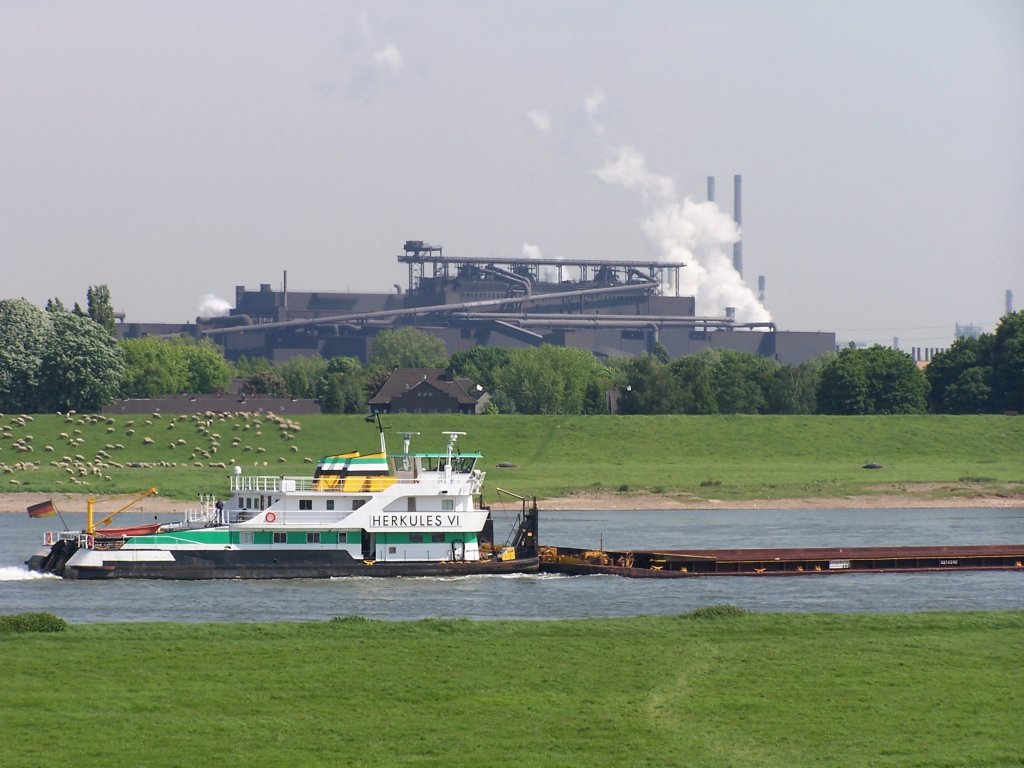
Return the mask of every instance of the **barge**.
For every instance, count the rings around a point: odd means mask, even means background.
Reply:
[[[961,571],[966,570],[1019,570],[1024,574],[1024,545],[930,546],[760,549],[658,550],[592,550],[562,547],[540,547],[541,571],[571,575],[594,575],[603,574],[637,578],[682,578],[704,576],[786,576],[852,573]]]
[[[321,458],[313,477],[244,476],[236,465],[225,502],[206,496],[178,522],[116,528],[103,527],[110,517],[93,526],[91,501],[85,530],[46,532],[43,546],[26,563],[31,570],[77,579],[142,578],[146,579],[321,578],[348,576],[456,576],[486,574],[530,573],[539,571],[537,505],[518,495],[523,507],[506,539],[496,542],[492,515],[481,496],[485,473],[476,467],[482,454],[457,450],[456,443],[463,432],[444,432],[448,445],[442,452],[409,452],[411,433],[406,433],[402,453],[388,454],[383,427],[378,420],[380,451],[368,454],[353,451]]]

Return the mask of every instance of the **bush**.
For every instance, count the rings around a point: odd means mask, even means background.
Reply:
[[[750,612],[739,606],[724,604],[714,605],[705,606],[683,615],[684,618],[703,619],[734,618],[746,615]]]
[[[46,612],[26,613],[0,616],[0,634],[34,632],[62,632],[69,629],[69,624],[62,618]]]
[[[351,614],[353,615],[338,616],[332,617],[329,621],[336,624],[364,624],[373,621],[372,619],[359,615]]]

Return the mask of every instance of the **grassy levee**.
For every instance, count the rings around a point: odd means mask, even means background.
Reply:
[[[482,622],[437,619],[402,623],[349,619],[320,623],[83,625],[61,633],[0,635],[0,763],[8,768],[46,765],[231,766],[641,766],[1024,766],[1024,612],[893,615],[757,614],[715,618],[689,616],[542,622]]]
[[[616,417],[397,415],[387,417],[391,450],[400,449],[400,431],[419,432],[412,450],[443,450],[442,430],[466,431],[459,448],[482,451],[492,497],[494,485],[544,498],[584,491],[669,494],[684,497],[731,499],[858,495],[890,491],[912,483],[974,483],[970,492],[995,492],[1024,483],[1024,418],[1008,416],[829,417],[825,416]],[[181,416],[104,417],[40,415],[22,424],[8,413],[1,420],[0,491],[128,493],[156,485],[166,497],[189,499],[201,492],[225,494],[230,464],[237,462],[247,474],[310,475],[317,457],[349,450],[374,451],[378,444],[375,427],[357,416],[304,416],[289,423],[245,415],[217,416],[202,420]],[[883,469],[863,470],[867,463],[881,464]]]

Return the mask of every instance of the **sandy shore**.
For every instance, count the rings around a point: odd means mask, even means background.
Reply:
[[[977,489],[965,484],[950,484],[934,485],[923,484],[893,492],[879,490],[869,495],[774,499],[726,500],[657,494],[582,493],[562,498],[543,499],[539,504],[542,510],[653,510],[676,509],[806,509],[901,508],[1024,508],[1024,489],[1017,485],[999,492]],[[0,513],[25,513],[27,506],[52,498],[60,511],[85,512],[87,496],[71,494],[0,493]],[[152,514],[175,514],[197,506],[197,502],[153,496],[133,507],[131,511]],[[98,514],[107,514],[130,499],[121,496],[113,500],[97,497],[95,509]],[[518,503],[497,502],[491,498],[492,506],[497,509],[518,509]]]

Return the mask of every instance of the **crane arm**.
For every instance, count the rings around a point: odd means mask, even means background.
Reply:
[[[95,527],[102,527],[108,524],[119,514],[129,509],[136,504],[149,497],[157,494],[158,490],[156,487],[151,487],[116,510],[108,515],[97,523]]]

